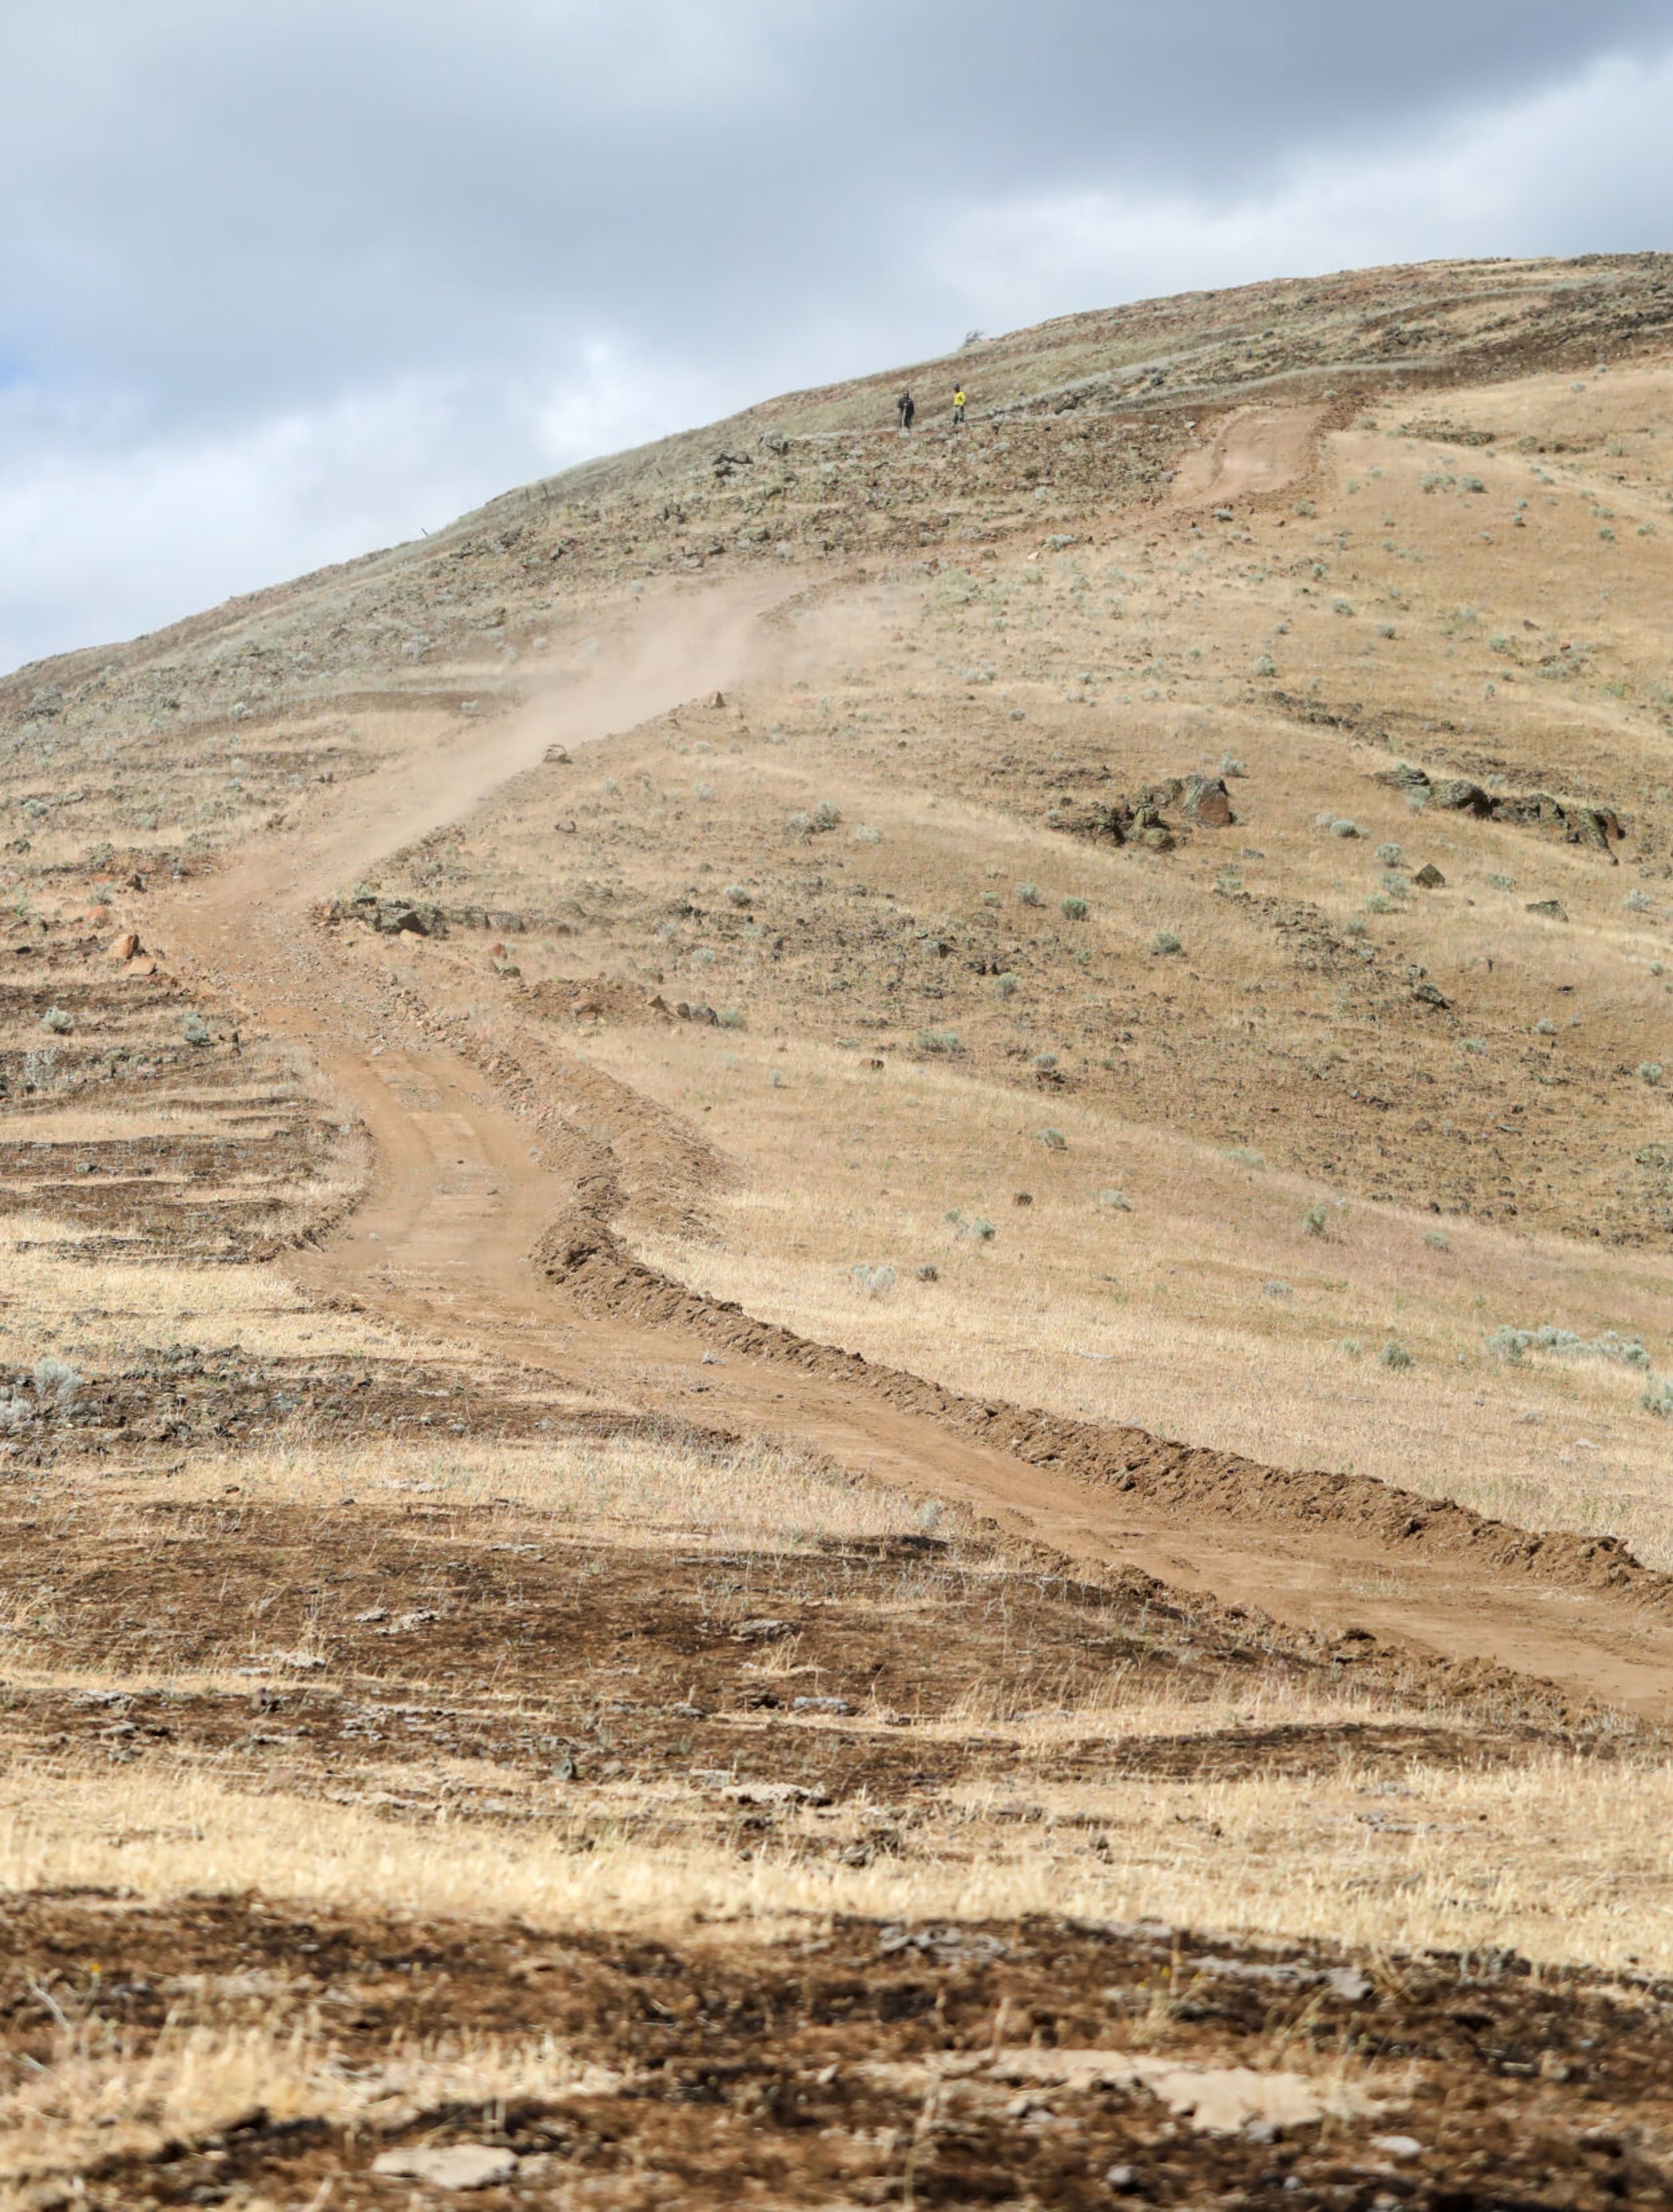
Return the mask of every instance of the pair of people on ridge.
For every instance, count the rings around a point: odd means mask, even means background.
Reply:
[[[903,390],[895,403],[902,432],[910,432],[912,428],[916,413],[916,404],[909,390]],[[954,393],[952,405],[954,426],[959,427],[964,424],[967,397],[961,386]]]

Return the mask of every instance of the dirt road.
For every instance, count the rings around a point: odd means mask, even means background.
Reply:
[[[309,911],[370,861],[469,811],[557,740],[573,747],[730,681],[769,648],[760,591],[641,611],[594,664],[544,672],[517,714],[415,747],[235,859],[221,876],[174,894],[155,927],[172,961],[245,1005],[265,1028],[304,1045],[372,1135],[377,1164],[369,1197],[330,1244],[287,1262],[306,1284],[414,1328],[517,1355],[624,1409],[671,1412],[735,1432],[780,1434],[900,1486],[961,1504],[1091,1566],[1135,1565],[1172,1584],[1333,1631],[1355,1624],[1389,1642],[1546,1679],[1660,1723],[1673,1717],[1673,1609],[1645,1581],[1567,1578],[1517,1567],[1484,1575],[1479,1553],[1421,1554],[1339,1514],[1295,1512],[1276,1523],[1242,1510],[1168,1507],[973,1441],[947,1420],[900,1407],[867,1379],[811,1372],[771,1351],[716,1359],[701,1331],[615,1318],[542,1277],[529,1255],[576,1197],[573,1178],[543,1163],[531,1122],[463,1048],[332,943]]]

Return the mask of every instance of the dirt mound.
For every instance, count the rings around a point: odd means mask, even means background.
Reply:
[[[959,1394],[751,1317],[736,1304],[698,1294],[637,1261],[593,1212],[579,1208],[554,1227],[536,1249],[536,1264],[594,1310],[618,1320],[675,1328],[736,1352],[876,1392],[890,1404],[1036,1466],[1051,1468],[1190,1517],[1213,1518],[1246,1528],[1312,1532],[1337,1527],[1371,1535],[1393,1553],[1478,1559],[1495,1571],[1609,1594],[1636,1612],[1666,1616],[1673,1608],[1673,1578],[1646,1569],[1617,1538],[1521,1531],[1458,1505],[1350,1474],[1275,1468],[1229,1455],[1168,1443],[1136,1429],[1114,1428]]]

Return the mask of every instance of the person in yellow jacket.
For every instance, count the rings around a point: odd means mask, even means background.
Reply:
[[[967,397],[961,386],[956,389],[953,397],[953,421],[955,427],[963,426]]]

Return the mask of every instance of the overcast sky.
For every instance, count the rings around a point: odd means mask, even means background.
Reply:
[[[1673,4],[1663,0],[4,0],[0,25],[0,665],[136,633],[246,588],[411,535],[515,483],[791,388],[943,352],[964,336],[1153,294],[1412,258],[1673,247]]]

